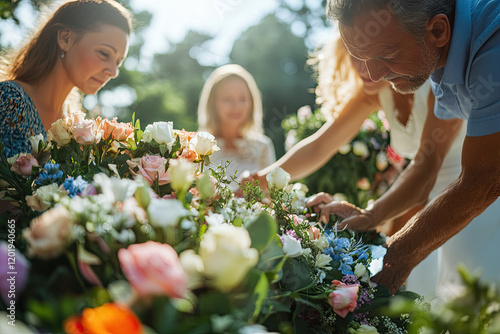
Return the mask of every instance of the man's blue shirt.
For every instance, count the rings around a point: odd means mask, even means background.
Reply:
[[[437,70],[431,76],[432,89],[436,97],[435,113],[437,117],[444,119],[459,118],[467,120],[467,136],[482,136],[500,132],[500,0],[457,0],[454,24],[448,56],[445,67]]]

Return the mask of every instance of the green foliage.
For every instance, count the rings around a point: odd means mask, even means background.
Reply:
[[[412,325],[409,330],[410,334],[422,333],[431,334],[439,334],[443,333],[458,334],[483,334],[500,333],[500,293],[492,283],[491,285],[481,281],[479,276],[475,276],[469,273],[465,267],[459,265],[458,270],[462,279],[463,291],[454,298],[444,303],[437,302],[431,307],[425,304],[411,302],[407,300],[394,300],[390,307],[390,311],[394,314],[408,313],[411,314]]]

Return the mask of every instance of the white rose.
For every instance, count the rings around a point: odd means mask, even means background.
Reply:
[[[174,226],[179,222],[181,218],[186,216],[190,214],[190,211],[187,210],[180,201],[173,199],[157,199],[153,198],[150,202],[147,211],[150,222],[153,227],[161,227]]]
[[[356,334],[378,334],[378,332],[376,328],[368,325],[362,325],[356,330]]]
[[[94,182],[99,188],[101,192],[109,201],[113,203],[118,202],[122,202],[126,199],[133,196],[136,190],[138,185],[135,181],[127,179],[122,179],[115,177],[109,177],[102,173],[94,175]]]
[[[315,267],[319,268],[323,268],[327,266],[331,263],[332,259],[330,256],[325,254],[319,253],[316,257],[316,262]]]
[[[194,179],[194,171],[195,167],[193,163],[181,158],[182,159],[170,159],[169,162],[170,165],[167,171],[168,176],[170,177],[172,189],[177,193],[183,192],[188,190],[192,183]]]
[[[153,138],[159,145],[163,144],[167,145],[169,151],[173,145],[175,141],[173,130],[173,122],[155,122],[152,124],[148,124],[141,138],[141,141],[150,142]]]
[[[29,137],[29,141],[32,147],[32,152],[34,152],[38,153],[39,141],[45,142],[43,135],[41,133],[37,135]]]
[[[348,143],[345,144],[339,147],[338,151],[340,154],[345,155],[349,153],[351,149],[351,145]]]
[[[290,174],[285,171],[280,167],[275,167],[271,172],[266,175],[266,179],[268,183],[268,188],[271,189],[276,189],[281,190],[286,188],[287,187],[290,180],[291,179]]]
[[[296,239],[288,235],[285,235],[281,236],[283,243],[283,250],[285,254],[286,255],[290,257],[297,257],[301,255],[302,255],[303,251],[300,243],[301,242]]]
[[[192,148],[198,155],[202,156],[206,156],[210,155],[219,150],[219,147],[217,146],[217,142],[214,136],[207,132],[198,132],[194,138],[189,142]]]
[[[355,265],[354,274],[359,278],[361,278],[367,271],[365,265],[361,264],[362,263],[358,263]]]
[[[251,248],[251,240],[247,230],[243,228],[227,224],[221,224],[223,225],[211,226],[204,235],[200,243],[200,249],[199,253],[203,261],[204,267],[204,274],[209,279],[208,283],[222,291],[230,291],[241,282],[249,270],[257,264],[259,255],[257,249]]]
[[[202,258],[191,249],[188,249],[180,254],[179,257],[180,263],[188,277],[188,285],[189,289],[195,289],[202,286],[203,280],[202,274],[204,270],[204,266]]]
[[[28,204],[33,210],[42,211],[47,209],[60,200],[60,198],[66,196],[69,192],[65,190],[63,186],[60,187],[55,183],[39,187],[32,196],[27,196],[26,200]]]
[[[359,141],[355,141],[353,144],[353,153],[358,156],[365,158],[369,156],[369,151],[367,145],[363,142]]]

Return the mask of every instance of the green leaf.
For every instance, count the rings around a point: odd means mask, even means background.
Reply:
[[[196,181],[196,186],[201,195],[203,199],[207,199],[214,195],[214,188],[210,179],[209,173],[204,173],[203,176]]]
[[[263,213],[254,219],[248,220],[244,223],[245,227],[249,233],[252,241],[251,247],[256,249],[262,251],[277,233],[277,226],[276,222],[272,217],[265,213]]]
[[[222,315],[231,314],[231,307],[229,299],[227,295],[221,292],[216,291],[212,291],[205,294],[200,297],[200,301],[199,305],[201,314],[206,315],[210,315],[215,314]]]

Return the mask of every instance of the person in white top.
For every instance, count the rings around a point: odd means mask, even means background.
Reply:
[[[389,222],[406,213],[415,214],[431,198],[451,182],[457,176],[448,174],[460,172],[460,145],[465,134],[462,120],[441,120],[436,118],[433,112],[434,104],[434,97],[430,90],[430,85],[426,84],[413,94],[402,95],[392,90],[386,81],[372,82],[364,63],[353,58],[348,54],[342,41],[339,37],[324,46],[318,56],[318,85],[316,92],[323,111],[330,116],[330,120],[314,134],[298,143],[277,162],[251,175],[262,184],[266,184],[265,175],[278,166],[290,173],[292,180],[300,179],[316,171],[337,153],[339,147],[348,142],[356,135],[364,121],[374,110],[383,110],[390,124],[391,132],[391,145],[396,152],[402,156],[413,160],[410,166],[425,163],[419,175],[413,175],[413,182],[426,183],[419,193],[408,196],[403,195],[388,204],[390,213],[379,222]],[[428,297],[434,296],[438,272],[437,263],[437,255],[433,252],[420,267],[415,268],[408,282],[408,289]],[[308,204],[312,206],[333,201],[333,196],[323,193],[314,196]],[[436,179],[427,180],[425,171],[442,169]],[[436,159],[424,159],[418,158],[429,153],[429,149],[436,153]],[[409,177],[405,170],[392,187]],[[409,186],[405,190],[406,194],[411,194],[416,187]],[[427,122],[429,131],[422,132]],[[454,140],[462,135],[461,139]]]
[[[276,161],[274,147],[271,139],[263,134],[262,120],[263,116],[261,97],[256,83],[251,74],[239,65],[229,63],[214,70],[204,85],[201,95],[198,108],[198,116],[199,130],[211,133],[216,137],[218,145],[221,149],[212,155],[211,161],[218,165],[224,165],[229,159],[230,163],[227,169],[228,176],[237,172],[237,178],[245,171],[254,172]],[[233,190],[238,190],[236,185]]]

